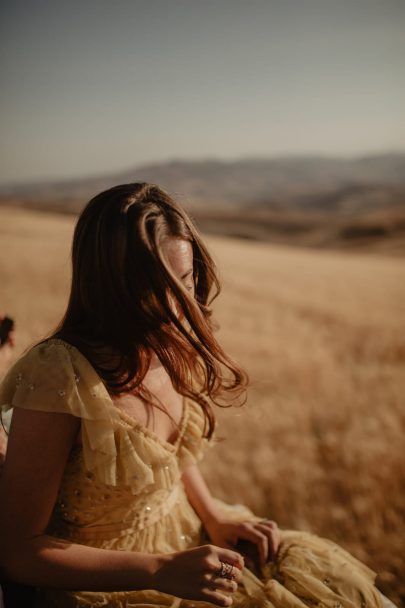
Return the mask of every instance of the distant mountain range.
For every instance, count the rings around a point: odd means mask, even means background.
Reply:
[[[380,208],[386,205],[405,205],[405,157],[405,153],[368,156],[351,159],[328,157],[291,157],[267,159],[242,159],[235,161],[207,160],[187,161],[178,160],[141,166],[119,173],[65,181],[47,181],[21,185],[0,186],[0,201],[28,206],[38,206],[55,211],[77,213],[94,194],[117,184],[139,181],[156,183],[173,195],[188,209],[199,212],[243,208],[255,209],[264,207],[280,211],[284,209],[309,209],[350,212],[371,208]]]

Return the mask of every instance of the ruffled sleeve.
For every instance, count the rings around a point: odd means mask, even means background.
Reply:
[[[205,416],[202,407],[197,403],[190,400],[188,403],[188,420],[179,446],[178,455],[179,468],[182,472],[187,466],[197,463],[203,459],[207,449],[213,446],[216,443],[218,423],[211,440],[203,437]]]
[[[0,405],[4,412],[14,407],[47,412],[68,413],[81,419],[81,434],[85,467],[101,482],[110,485],[117,485],[118,480],[130,486],[134,493],[141,491],[145,486],[154,482],[154,475],[148,463],[147,446],[143,445],[139,435],[132,436],[131,431],[123,427],[118,411],[112,405],[111,399],[101,379],[89,362],[76,348],[59,339],[51,339],[34,347],[21,357],[9,371],[0,386]]]

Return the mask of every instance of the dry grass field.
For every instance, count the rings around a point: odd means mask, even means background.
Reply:
[[[224,289],[215,306],[222,341],[232,355],[247,367],[252,382],[246,406],[218,411],[219,429],[226,439],[209,452],[201,467],[214,494],[228,502],[243,502],[259,514],[276,519],[281,527],[305,529],[336,541],[379,573],[378,587],[399,605],[405,601],[405,458],[404,454],[405,410],[405,265],[402,257],[294,248],[288,246],[213,237],[206,238],[220,269]],[[52,329],[63,312],[68,290],[70,240],[75,219],[38,212],[0,208],[1,261],[0,266],[0,309],[16,318],[18,331],[17,354]]]

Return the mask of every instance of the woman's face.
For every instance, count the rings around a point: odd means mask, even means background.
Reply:
[[[178,238],[171,237],[164,240],[161,245],[162,252],[168,261],[174,273],[177,277],[184,285],[192,297],[194,296],[193,263],[193,251],[191,243],[189,241]]]

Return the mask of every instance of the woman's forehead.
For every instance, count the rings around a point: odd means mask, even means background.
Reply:
[[[191,243],[186,240],[172,237],[164,239],[161,244],[161,247],[163,254],[167,259],[174,272],[181,278],[186,273],[193,269],[193,249]]]

